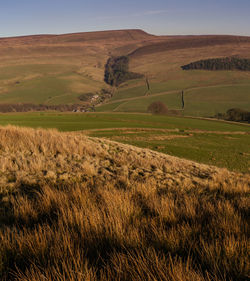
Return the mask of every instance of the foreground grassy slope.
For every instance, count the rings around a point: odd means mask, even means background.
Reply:
[[[247,280],[249,271],[247,246],[248,242],[249,184],[249,176],[230,172],[210,166],[201,165],[148,150],[84,136],[80,133],[59,133],[55,130],[49,131],[8,127],[0,129],[0,165],[1,169],[0,194],[0,280],[76,280],[198,280]]]
[[[227,169],[244,172],[249,172],[250,128],[248,125],[225,123],[225,122],[163,116],[153,116],[149,114],[131,114],[109,113],[70,114],[56,113],[28,113],[24,114],[0,114],[0,124],[5,125],[9,124],[22,126],[50,128],[56,128],[62,131],[70,131],[83,130],[85,134],[112,139],[120,142],[132,144],[140,147],[144,147],[176,156],[200,162],[228,168]]]

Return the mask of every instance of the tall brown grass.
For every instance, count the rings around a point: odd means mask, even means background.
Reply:
[[[36,281],[53,280],[175,280],[247,280],[249,271],[249,175],[231,173],[226,170],[194,163],[147,150],[99,139],[89,138],[78,133],[60,133],[54,130],[37,130],[12,127],[1,127],[0,135],[0,279]]]

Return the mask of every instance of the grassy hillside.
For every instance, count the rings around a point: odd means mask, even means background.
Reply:
[[[198,116],[210,116],[215,113],[222,112],[232,107],[240,107],[249,111],[250,98],[249,94],[250,80],[250,72],[232,71],[183,71],[180,67],[193,61],[234,56],[245,58],[250,58],[250,37],[228,36],[154,36],[139,30],[121,30],[114,31],[43,36],[32,36],[12,38],[0,38],[0,103],[14,103],[25,102],[49,104],[69,104],[82,103],[78,97],[87,93],[97,93],[107,86],[104,82],[104,69],[108,58],[112,55],[128,55],[130,59],[130,71],[143,74],[147,77],[150,85],[150,91],[147,91],[145,79],[138,79],[134,81],[124,83],[117,88],[112,99],[99,107],[97,111],[105,111],[146,112],[148,106],[151,101],[159,100],[164,102],[171,110],[180,108],[179,95],[182,90],[188,93],[186,107],[183,114]],[[120,106],[113,106],[114,101]],[[213,99],[213,106],[209,103]]]
[[[98,81],[84,73],[76,73],[80,70],[74,65],[64,65],[56,64],[58,65],[49,64],[39,65],[33,64],[31,65],[1,67],[0,69],[1,85],[0,103],[21,103],[48,104],[57,104],[80,103],[78,97],[82,94],[90,92],[96,93],[95,92],[100,90],[100,88],[105,87],[105,83],[101,81],[101,77]]]
[[[209,116],[213,115],[217,112],[222,112],[231,107],[237,106],[250,110],[249,106],[250,98],[249,94],[250,76],[250,72],[232,71],[205,71],[195,70],[187,72],[181,69],[181,65],[184,65],[195,60],[237,55],[243,57],[250,58],[250,53],[248,47],[250,38],[246,37],[239,38],[235,37],[211,36],[192,37],[184,37],[170,38],[164,41],[152,43],[146,46],[139,48],[130,54],[131,64],[131,70],[137,72],[142,73],[147,76],[150,83],[150,91],[145,97],[145,81],[141,80],[141,84],[129,85],[118,89],[115,95],[109,103],[121,101],[121,105],[113,110],[117,111],[134,112],[132,111],[146,112],[148,106],[151,101],[159,100],[165,102],[168,107],[172,109],[181,108],[180,92],[183,90],[188,93],[195,91],[196,95],[188,94],[186,95],[187,102],[184,114],[198,116]],[[99,110],[106,110],[107,105],[99,107]],[[133,97],[134,101],[130,101],[131,97]],[[214,100],[211,106],[210,100]],[[153,97],[149,99],[148,95]],[[156,95],[161,94],[161,96]]]
[[[249,272],[247,246],[249,199],[249,176],[230,172],[210,166],[202,165],[151,151],[117,143],[102,139],[89,138],[79,133],[60,133],[54,130],[50,131],[10,127],[0,128],[0,165],[1,169],[0,194],[0,280],[38,281],[43,280],[157,280],[185,281],[236,280],[246,280]]]
[[[144,40],[150,40],[153,36],[139,30],[125,30],[123,31],[113,31],[59,35],[43,36],[31,36],[11,38],[0,38],[0,103],[12,103],[25,102],[49,104],[81,103],[78,97],[82,94],[91,92],[95,93],[105,87],[104,78],[104,66],[111,52],[120,47],[129,44],[135,48]]]
[[[210,46],[199,48],[183,47],[180,49],[172,49],[168,51],[155,52],[144,53],[139,56],[131,55],[131,70],[137,72],[142,73],[147,76],[150,83],[150,92],[146,92],[146,85],[144,79],[139,83],[125,85],[119,88],[113,98],[107,104],[100,106],[99,111],[106,111],[107,106],[115,101],[119,103],[119,108],[114,107],[112,110],[116,111],[131,112],[136,111],[145,113],[150,102],[158,100],[163,102],[171,109],[181,109],[181,98],[180,94],[182,90],[186,93],[186,102],[184,114],[188,115],[209,117],[219,112],[223,112],[232,107],[239,107],[250,111],[250,88],[250,72],[232,71],[216,71],[194,70],[187,72],[182,70],[180,66],[193,60],[212,57],[238,54],[246,57],[250,57],[250,53],[247,53],[243,43],[242,47],[236,48],[236,44],[226,44],[222,46]]]
[[[56,128],[62,131],[70,131],[83,130],[83,133],[96,137],[103,137],[124,143],[131,144],[141,147],[149,148],[153,150],[203,163],[224,167],[234,171],[249,172],[250,130],[250,126],[238,124],[225,123],[225,122],[163,116],[155,116],[148,114],[131,114],[109,113],[72,114],[54,113],[28,113],[22,114],[0,114],[0,124],[5,125],[9,124],[22,126],[50,128]]]
[[[250,110],[250,84],[239,84],[201,87],[193,88],[188,88],[184,90],[185,107],[182,111],[182,103],[181,94],[182,90],[173,90],[165,91],[166,87],[164,82],[157,84],[153,84],[152,89],[155,93],[153,94],[145,95],[146,90],[145,86],[119,90],[115,96],[108,102],[103,105],[97,107],[97,111],[136,112],[146,113],[149,105],[155,101],[162,101],[169,109],[180,110],[180,113],[188,116],[214,117],[217,113],[225,112],[231,108],[241,108],[246,110]],[[168,87],[172,87],[169,84]]]
[[[185,99],[186,99],[186,107],[183,113],[187,115],[206,116],[213,116],[217,113],[221,112],[225,112],[231,108],[240,108],[248,110],[250,109],[250,84],[244,84],[240,85],[236,85],[220,86],[187,91]]]

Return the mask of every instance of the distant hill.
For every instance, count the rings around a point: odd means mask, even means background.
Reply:
[[[180,67],[194,61],[234,56],[242,58],[250,58],[250,37],[218,35],[203,36],[157,36],[149,34],[142,30],[131,29],[129,30],[121,30],[77,33],[57,35],[38,35],[7,38],[0,38],[0,103],[27,103],[53,105],[86,103],[83,94],[99,95],[104,88],[110,90],[108,85],[104,81],[105,66],[110,56],[129,56],[129,71],[141,74],[141,78],[122,83],[114,92],[111,100],[101,99],[105,101],[105,105],[99,105],[98,110],[132,111],[145,112],[149,104],[156,99],[166,103],[167,107],[171,109],[180,109],[179,96],[181,91],[185,90],[185,108],[182,114],[201,116],[211,116],[235,107],[249,110],[250,104],[249,92],[250,88],[250,77],[249,73],[222,72],[214,76],[210,73],[205,75],[202,71],[192,71],[184,74]],[[209,107],[213,100],[214,108]]]
[[[119,40],[117,41],[126,40],[143,40],[152,39],[156,37],[156,36],[149,34],[142,30],[138,29],[130,29],[126,30],[119,30],[101,31],[89,32],[73,33],[57,35],[57,34],[32,35],[12,37],[0,38],[0,44],[3,43],[5,44],[10,42],[23,43],[52,43],[77,42],[96,41]]]

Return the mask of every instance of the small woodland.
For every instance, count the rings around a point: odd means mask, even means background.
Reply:
[[[118,57],[113,57],[109,58],[105,66],[105,68],[104,81],[108,84],[112,86],[118,86],[124,82],[134,79],[141,78],[143,77],[143,75],[138,73],[130,72],[129,69],[129,58],[126,56],[120,56]]]
[[[204,70],[235,70],[246,71],[250,71],[250,59],[246,59],[235,57],[228,57],[224,58],[216,58],[204,60],[197,61],[180,67],[184,70],[197,70],[195,69]]]
[[[250,123],[250,112],[242,109],[237,108],[228,109],[226,113],[218,113],[216,116],[216,118],[222,119],[230,121],[241,122],[245,122]]]

